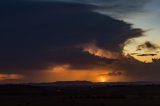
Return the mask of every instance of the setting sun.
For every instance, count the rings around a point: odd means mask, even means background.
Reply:
[[[106,82],[106,78],[101,76],[100,78],[100,82]]]

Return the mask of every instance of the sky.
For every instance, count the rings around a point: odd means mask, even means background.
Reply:
[[[141,81],[160,81],[160,43],[159,26],[160,0],[1,0],[0,3],[0,77],[0,83],[18,83],[41,82],[70,81],[77,80],[99,82],[118,82]]]

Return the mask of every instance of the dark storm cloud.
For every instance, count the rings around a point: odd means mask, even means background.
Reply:
[[[51,1],[62,1],[67,2],[65,1],[70,2],[72,2],[86,4],[90,4],[105,8],[110,10],[119,12],[120,11],[122,12],[123,10],[123,13],[128,12],[134,12],[136,10],[141,10],[144,5],[145,4],[149,2],[151,2],[151,0],[130,0],[128,3],[128,0],[48,0]],[[43,1],[48,1],[46,0],[40,0]],[[126,10],[127,9],[129,10]]]
[[[47,54],[49,55],[44,58],[48,57],[48,59],[47,59],[50,63],[54,63],[55,65],[62,64],[71,64],[70,68],[77,69],[77,70],[80,69],[91,69],[97,67],[111,64],[116,61],[118,60],[112,59],[107,59],[103,57],[99,57],[92,55],[87,52],[85,52],[82,50],[78,48],[77,49],[75,48],[62,48],[64,49],[52,50],[53,51]],[[101,63],[103,62],[104,64],[102,65]],[[53,54],[54,52],[54,56]]]
[[[124,57],[112,65],[112,70],[116,71],[117,70],[122,71],[124,75],[129,77],[129,79],[127,80],[132,81],[158,81],[160,80],[159,78],[160,70],[159,72],[160,66],[160,59],[153,59],[153,63],[146,63],[138,61],[131,57],[129,58],[124,58]]]
[[[144,6],[148,3],[152,2],[154,0],[128,0],[130,1],[126,0],[60,0],[61,1],[76,2],[86,4],[90,4],[95,5],[98,7],[95,9],[102,13],[110,15],[116,17],[123,17],[129,14],[135,13],[138,12],[144,12],[148,11],[144,9]],[[52,1],[57,1],[55,0],[49,0]],[[56,0],[58,1],[60,1],[58,0]]]
[[[45,69],[55,64],[69,64],[74,67],[78,67],[85,68],[88,66],[98,65],[99,60],[108,64],[112,63],[114,60],[103,58],[98,57],[82,51],[81,48],[76,48],[77,45],[91,42],[96,41],[97,46],[101,48],[118,52],[121,52],[119,45],[125,42],[129,38],[141,36],[143,32],[141,29],[133,29],[130,24],[126,23],[126,22],[111,18],[111,17],[97,13],[92,11],[96,7],[91,5],[87,5],[75,3],[49,2],[35,2],[13,0],[9,0],[5,1],[0,1],[0,15],[1,13],[0,22],[0,65],[1,71],[12,70],[36,70]]]

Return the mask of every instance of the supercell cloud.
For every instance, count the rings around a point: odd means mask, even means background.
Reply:
[[[1,6],[2,12],[1,22],[0,29],[1,27],[0,35],[0,47],[1,51],[0,56],[1,60],[0,61],[3,64],[0,64],[1,70],[38,70],[47,68],[51,65],[58,64],[68,64],[77,66],[80,65],[83,69],[83,66],[86,67],[86,64],[92,65],[96,65],[97,61],[103,61],[112,62],[113,60],[101,58],[85,52],[78,46],[86,43],[95,42],[97,47],[111,51],[121,52],[121,47],[119,46],[128,39],[134,37],[141,36],[143,31],[140,29],[135,29],[129,24],[123,21],[117,20],[105,15],[100,14],[93,11],[95,7],[91,5],[80,4],[76,3],[54,2],[41,2],[19,1],[15,1],[15,4],[4,3],[6,6]]]
[[[49,1],[46,2],[42,1],[30,1],[16,0],[12,1],[6,0],[8,1],[0,1],[0,10],[1,15],[0,20],[0,62],[0,72],[3,73],[31,73],[34,71],[40,71],[49,69],[51,67],[68,64],[70,68],[75,70],[86,69],[91,69],[99,67],[99,68],[108,66],[114,71],[108,75],[121,75],[121,72],[113,72],[116,70],[124,71],[128,70],[123,63],[126,59],[121,55],[124,43],[129,39],[137,37],[143,36],[143,30],[138,28],[133,28],[131,24],[124,21],[113,18],[95,11],[95,10],[100,9],[98,10],[104,9],[115,14],[119,12],[119,11],[123,13],[131,12],[135,9],[139,10],[144,3],[144,0],[131,2],[127,2],[130,4],[125,5],[123,4],[127,1],[125,0],[112,1],[108,0],[100,2],[96,0],[92,2],[88,1],[79,2],[78,0],[73,2],[72,0],[67,2]],[[87,44],[95,44],[88,47]],[[116,64],[119,64],[114,68],[112,67]],[[137,64],[141,64],[135,60]],[[105,6],[98,6],[103,4]],[[140,48],[145,47],[141,45]],[[148,47],[147,43],[144,44]],[[130,9],[127,12],[126,9]],[[137,69],[134,70],[137,72]]]

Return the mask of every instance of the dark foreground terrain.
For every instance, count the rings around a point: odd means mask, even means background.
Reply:
[[[0,85],[0,106],[118,106],[160,106],[160,86],[158,85],[150,85],[122,84],[124,85],[116,84],[98,84],[72,85],[66,85],[62,84],[58,85],[59,84],[51,85],[37,85],[29,84],[27,85]]]

